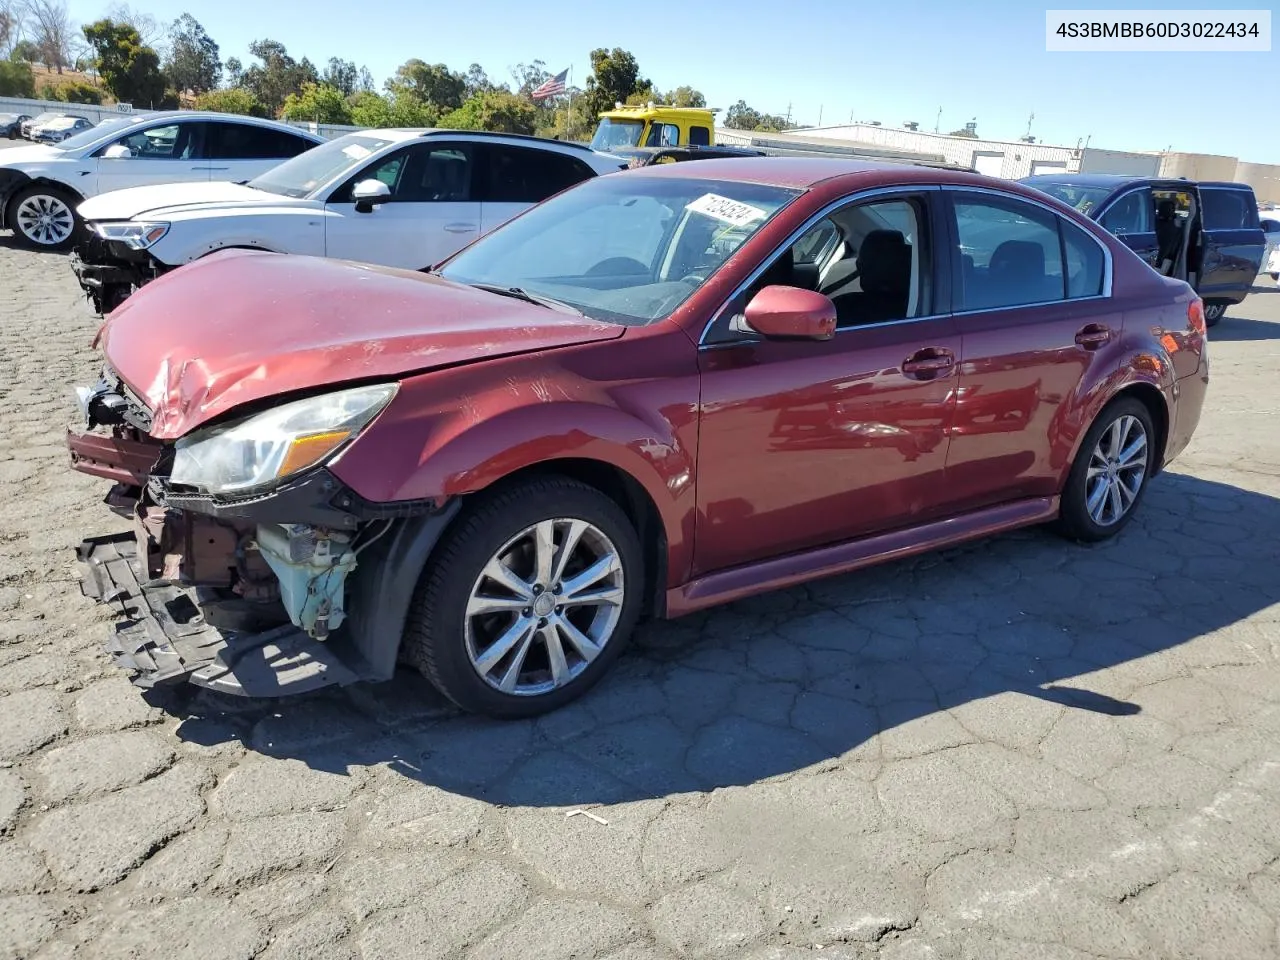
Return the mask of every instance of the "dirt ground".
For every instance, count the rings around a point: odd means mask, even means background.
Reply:
[[[73,416],[72,388],[95,376],[91,318],[63,257],[20,252],[0,236],[0,958],[162,958],[166,960],[481,958],[1010,960],[1156,957],[1237,960],[1280,956],[1280,380],[1280,293],[1269,282],[1214,330],[1209,402],[1193,447],[1153,486],[1137,521],[1115,542],[1086,549],[1034,530],[753,600],[687,620],[648,627],[609,679],[581,703],[532,723],[497,724],[455,716],[416,679],[263,704],[184,690],[151,707],[100,652],[108,615],[79,596],[71,550],[85,536],[112,530],[102,484],[68,470],[61,435]]]

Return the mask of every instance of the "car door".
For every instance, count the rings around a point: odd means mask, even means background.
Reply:
[[[473,144],[449,140],[422,140],[372,162],[337,189],[326,203],[326,255],[410,269],[424,269],[446,258],[479,235],[481,204],[472,198]],[[360,212],[350,198],[353,185],[367,179],[379,179],[390,187],[391,196],[368,212]]]
[[[960,343],[953,318],[936,311],[940,291],[935,270],[936,190],[880,191],[839,205],[764,267],[735,295],[705,333],[699,352],[702,386],[697,495],[696,565],[699,573],[923,522],[938,515]],[[838,330],[829,342],[772,341],[733,331],[731,321],[760,289],[776,283],[831,292],[838,309]],[[837,243],[830,238],[833,222],[842,231]]]
[[[315,146],[311,141],[301,136],[259,125],[239,122],[218,120],[208,122],[204,144],[203,157],[207,160],[210,180],[239,182],[252,179],[284,161]]]
[[[1154,201],[1150,186],[1142,186],[1124,192],[1111,201],[1096,219],[1104,229],[1113,234],[1154,268],[1158,267],[1158,244],[1154,218]]]
[[[1260,224],[1254,194],[1246,188],[1223,185],[1200,185],[1199,190],[1201,215],[1202,265],[1197,291],[1206,301],[1215,299],[1238,301],[1248,294],[1262,265],[1267,240]]]
[[[95,151],[95,193],[103,193],[118,189],[162,183],[205,180],[209,179],[208,163],[202,158],[203,139],[205,123],[200,121],[167,120],[137,128]],[[110,159],[104,155],[111,146],[122,146],[128,148],[130,156]]]
[[[1118,361],[1122,315],[1113,311],[1107,287],[1109,253],[1097,238],[1044,205],[993,191],[944,189],[952,234],[953,304],[963,345],[955,410],[947,459],[946,486],[953,513],[1026,497],[1053,496],[1068,457],[1082,391],[1115,368]]]
[[[481,202],[481,231],[486,234],[526,209],[575,184],[594,176],[594,171],[583,161],[556,151],[501,143],[488,143],[475,145],[477,169],[483,172],[476,182],[477,197]]]

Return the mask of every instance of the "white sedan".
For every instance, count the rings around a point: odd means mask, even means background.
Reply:
[[[74,243],[80,224],[74,210],[84,200],[109,191],[151,184],[220,180],[233,181],[251,178],[325,141],[320,137],[279,122],[190,110],[115,117],[54,143],[10,149],[0,153],[0,223],[12,230],[19,245],[46,250],[66,249]],[[36,127],[31,136],[43,136]]]
[[[1260,220],[1266,239],[1266,245],[1261,273],[1269,274],[1273,281],[1280,281],[1280,211],[1262,211],[1260,215]]]
[[[71,260],[81,285],[100,312],[108,312],[138,287],[165,272],[221,249],[243,248],[344,259],[408,269],[424,269],[442,261],[474,239],[549,196],[589,178],[626,168],[626,160],[579,145],[525,136],[468,131],[383,129],[347,134],[284,163],[246,183],[175,184],[119,191],[84,202],[78,209],[91,234]]]

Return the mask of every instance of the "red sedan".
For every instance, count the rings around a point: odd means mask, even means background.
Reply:
[[[411,663],[462,708],[502,717],[529,716],[567,703],[593,684],[620,653],[639,616],[672,617],[755,593],[1018,527],[1051,522],[1072,539],[1110,538],[1131,519],[1151,478],[1187,445],[1199,418],[1208,378],[1203,306],[1186,284],[1159,276],[1123,245],[1073,210],[1025,187],[966,174],[834,160],[755,158],[655,166],[589,181],[529,211],[427,274],[244,251],[215,254],[139,290],[103,325],[104,379],[80,395],[87,428],[68,437],[75,468],[116,481],[107,502],[136,521],[136,535],[85,541],[86,591],[125,607],[108,648],[141,686],[184,680],[239,694],[271,695],[391,676],[398,661]]]

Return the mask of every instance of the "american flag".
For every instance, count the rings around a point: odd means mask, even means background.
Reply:
[[[570,69],[566,69],[542,84],[530,94],[532,100],[537,101],[565,93],[566,89],[566,80]]]

